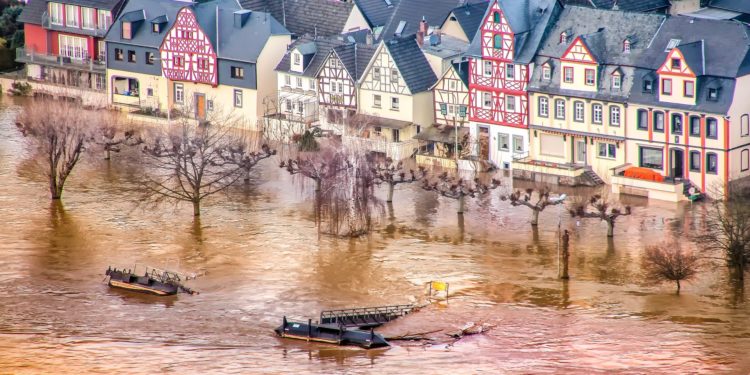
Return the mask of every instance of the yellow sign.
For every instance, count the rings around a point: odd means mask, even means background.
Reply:
[[[431,289],[435,291],[446,291],[448,287],[448,283],[439,281],[432,281],[431,284]]]

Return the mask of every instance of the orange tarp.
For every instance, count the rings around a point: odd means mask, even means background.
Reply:
[[[631,167],[624,171],[624,176],[627,177],[640,179],[659,182],[663,182],[664,178],[662,175],[650,169],[641,167]]]

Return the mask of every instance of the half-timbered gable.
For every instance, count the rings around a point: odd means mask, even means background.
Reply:
[[[160,49],[162,70],[165,77],[174,81],[183,81],[208,84],[217,86],[217,56],[213,45],[209,37],[199,24],[194,11],[190,8],[186,7],[180,10],[172,27],[165,37]]]
[[[319,100],[321,105],[356,110],[357,106],[356,95],[357,90],[356,83],[373,55],[375,47],[363,44],[348,44],[334,47],[318,73],[319,87]]]
[[[411,93],[398,68],[385,43],[380,43],[376,53],[370,63],[370,66],[363,78],[362,83],[362,87],[364,90],[406,95],[410,95]]]
[[[437,82],[433,88],[434,98],[435,124],[454,126],[453,125],[468,120],[468,105],[469,101],[468,96],[469,92],[468,87],[468,62],[463,62],[454,64],[447,70]]]
[[[697,76],[704,75],[704,68],[703,64],[705,48],[703,40],[676,46],[670,50],[661,66],[656,70],[659,77],[659,101],[687,104],[696,104],[696,96]]]
[[[598,31],[594,33],[575,37],[566,50],[560,58],[562,75],[560,84],[561,88],[575,90],[595,92],[599,85],[599,61],[591,46],[600,47],[603,45],[605,36],[603,31]],[[617,50],[612,53],[622,53]],[[613,30],[607,30],[608,33]]]

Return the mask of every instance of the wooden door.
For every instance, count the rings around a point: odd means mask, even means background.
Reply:
[[[206,117],[206,103],[205,96],[203,95],[196,94],[196,117],[199,119],[205,119]]]

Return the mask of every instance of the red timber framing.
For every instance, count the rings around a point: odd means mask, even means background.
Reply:
[[[324,106],[341,108],[342,109],[356,109],[357,105],[356,100],[356,90],[355,85],[351,76],[345,68],[337,54],[332,51],[326,60],[318,75],[319,99],[320,104]]]
[[[529,81],[528,66],[523,64],[514,64],[514,34],[497,1],[493,0],[488,13],[481,26],[481,59],[473,58],[469,59],[469,98],[469,115],[471,121],[522,128],[528,128],[528,99],[527,86]],[[510,108],[506,103],[507,96],[513,96],[515,103]],[[508,67],[513,67],[514,72],[506,72]],[[491,99],[486,104],[485,97]]]
[[[171,80],[192,82],[209,84],[213,86],[217,86],[217,71],[216,54],[208,37],[197,22],[195,15],[190,8],[182,8],[178,13],[174,24],[163,41],[160,49],[162,69],[164,76]]]

